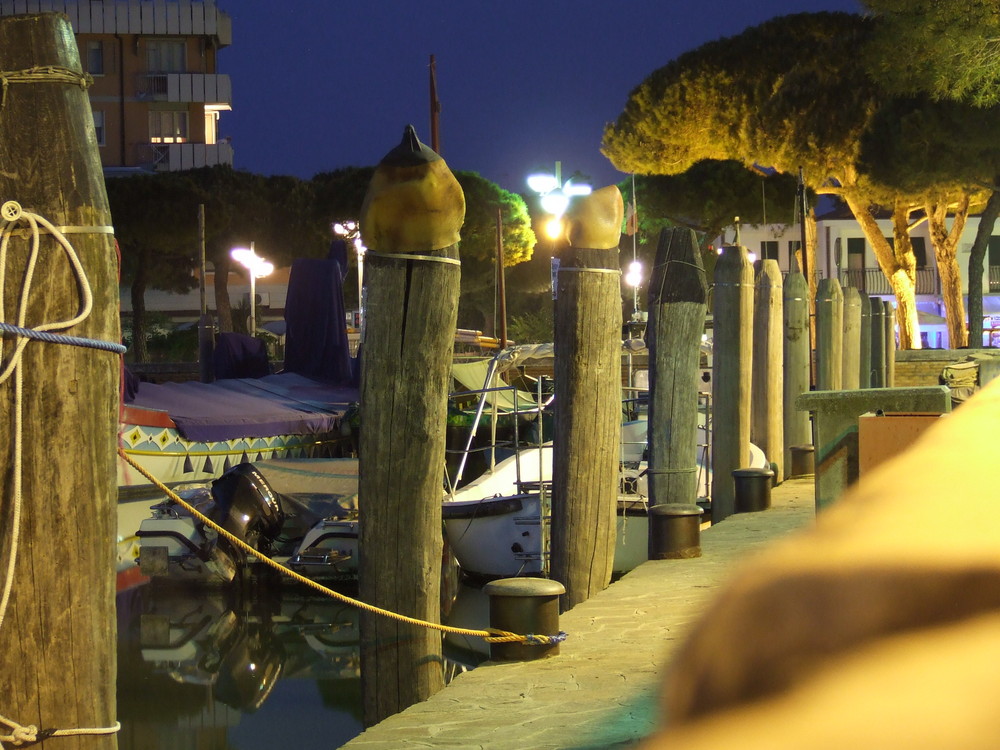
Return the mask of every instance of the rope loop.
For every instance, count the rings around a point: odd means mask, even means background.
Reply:
[[[0,714],[0,722],[11,728],[11,732],[5,735],[0,733],[0,750],[4,748],[4,743],[8,743],[14,747],[37,743],[52,737],[61,737],[91,735],[106,735],[118,733],[121,728],[121,723],[116,721],[113,726],[70,729],[40,729],[34,725],[22,725]]]
[[[8,90],[11,84],[26,84],[46,82],[53,83],[64,83],[72,85],[76,85],[85,90],[91,86],[93,82],[92,76],[63,66],[38,66],[16,71],[0,71],[0,111],[6,106]]]

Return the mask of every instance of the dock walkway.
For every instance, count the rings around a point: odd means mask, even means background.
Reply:
[[[811,476],[789,480],[772,489],[772,508],[764,512],[737,514],[701,533],[701,558],[645,562],[604,591],[560,616],[560,627],[569,634],[556,657],[521,663],[487,663],[459,676],[433,697],[379,723],[343,746],[348,750],[396,750],[408,748],[470,748],[506,750],[541,750],[627,747],[652,732],[658,721],[658,704],[662,674],[671,656],[720,584],[726,581],[737,564],[763,545],[814,521],[814,481]]]

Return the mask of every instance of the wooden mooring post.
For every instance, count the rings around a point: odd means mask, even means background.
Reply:
[[[783,345],[782,316],[783,294],[781,272],[776,260],[764,259],[754,288],[753,341],[751,399],[751,441],[760,448],[774,468],[776,481],[780,483],[784,478],[783,367]]]
[[[649,416],[647,433],[648,451],[648,485],[650,506],[665,504],[695,504],[698,493],[698,477],[696,461],[698,449],[698,397],[697,376],[700,371],[701,338],[704,332],[708,292],[706,278],[695,233],[691,229],[674,228],[661,231],[654,268],[650,278],[646,335],[650,366]]]
[[[818,390],[841,390],[843,369],[843,318],[844,298],[839,282],[835,279],[825,278],[819,281],[816,302],[816,381]]]
[[[409,125],[400,144],[377,167],[362,208],[361,233],[367,246],[365,332],[361,353],[361,420],[359,454],[360,594],[363,601],[416,619],[439,622],[442,548],[442,481],[444,476],[446,423],[460,278],[457,242],[465,211],[463,191],[443,160],[420,141]],[[444,685],[440,632],[361,612],[363,720],[369,726],[430,696]]]
[[[567,588],[561,603],[563,612],[608,587],[614,560],[621,420],[621,292],[617,250],[623,213],[623,200],[616,186],[608,186],[576,200],[566,216],[569,247],[560,261],[555,304],[555,430],[553,452],[552,562],[550,575]]]
[[[0,536],[0,592],[9,585],[9,599],[0,596],[0,714],[22,726],[43,730],[87,730],[86,734],[37,738],[41,748],[112,750],[117,747],[115,698],[116,662],[115,615],[116,449],[120,355],[97,348],[26,339],[4,332],[0,341]],[[30,329],[83,318],[73,325],[54,325],[49,332],[117,346],[120,342],[117,266],[109,211],[86,84],[70,22],[62,13],[0,18],[0,73],[5,81],[0,116],[0,228],[4,245],[0,321]],[[80,263],[74,271],[73,254],[42,224],[37,257],[32,260],[28,213],[42,217],[64,234]],[[22,744],[8,739],[16,727],[0,724],[0,741],[5,747]],[[20,356],[17,373],[7,369]]]
[[[808,412],[797,410],[795,404],[798,396],[810,390],[809,307],[809,290],[802,272],[791,271],[784,280],[783,295],[784,342],[783,351],[783,400],[784,478],[791,476],[792,464],[792,448],[812,443],[811,425]]]
[[[712,522],[717,523],[735,513],[735,488],[732,472],[746,465],[749,459],[753,292],[753,270],[744,247],[727,245],[719,258],[715,269],[713,311],[713,382]]]

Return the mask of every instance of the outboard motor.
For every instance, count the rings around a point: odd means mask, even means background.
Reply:
[[[257,550],[264,550],[280,533],[285,517],[277,494],[253,464],[243,463],[234,467],[212,482],[211,493],[216,505],[211,517],[220,526]]]

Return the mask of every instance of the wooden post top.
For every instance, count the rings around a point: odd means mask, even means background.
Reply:
[[[461,187],[443,159],[418,139],[412,125],[407,125],[401,143],[384,157],[375,170],[361,209],[360,228],[365,243],[371,250],[381,253],[422,253],[444,249],[458,243],[465,216],[465,198]]]
[[[592,192],[573,201],[566,213],[566,239],[570,247],[603,250],[617,250],[624,216],[623,199],[617,186],[611,185]]]

